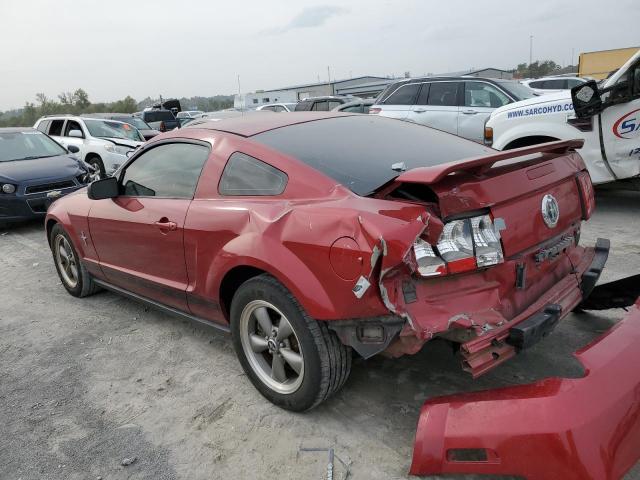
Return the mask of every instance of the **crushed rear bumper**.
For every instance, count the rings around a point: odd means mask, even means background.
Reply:
[[[468,473],[523,476],[529,480],[559,478],[567,480],[580,479],[619,479],[640,459],[640,298],[623,319],[597,340],[574,354],[587,372],[583,378],[550,378],[532,384],[438,398],[427,401],[421,409],[410,473],[414,475]],[[640,283],[640,275],[636,275],[634,281]]]

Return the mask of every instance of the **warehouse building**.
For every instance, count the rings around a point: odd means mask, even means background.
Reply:
[[[265,104],[276,103],[294,103],[306,98],[330,95],[351,95],[365,98],[376,97],[393,79],[374,76],[364,76],[348,79],[300,85],[271,90],[259,90],[255,92],[238,95],[234,97],[234,108],[255,108]]]

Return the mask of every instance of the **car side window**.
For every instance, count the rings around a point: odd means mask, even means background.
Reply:
[[[52,119],[51,124],[49,131],[49,135],[54,136],[62,136],[62,131],[64,123],[64,120],[53,120]]]
[[[159,145],[141,154],[125,169],[121,179],[121,194],[126,196],[145,197],[181,198],[188,199],[193,198],[202,169],[209,155],[209,148],[203,145],[188,143],[171,143]]]
[[[504,93],[492,85],[482,82],[465,82],[465,107],[479,107],[498,108],[508,104],[511,100]]]
[[[532,82],[531,82],[527,85],[531,88],[543,88],[544,81],[534,81]]]
[[[569,89],[579,85],[583,85],[581,84],[585,83],[577,79],[567,79],[567,88],[569,88]]]
[[[458,82],[433,82],[430,87],[428,101],[428,105],[439,106],[457,106],[457,96]]]
[[[287,175],[283,172],[270,165],[255,158],[240,152],[235,152],[230,157],[222,174],[219,185],[219,191],[221,195],[236,196],[263,196],[278,195],[282,193],[286,186],[288,179]]]
[[[49,120],[42,120],[38,125],[37,129],[42,132],[46,134],[48,132],[48,128],[50,125],[51,121]]]
[[[308,111],[312,108],[311,107],[312,102],[308,101],[302,101],[298,103],[295,108],[295,111]]]
[[[427,105],[428,103],[428,98],[430,87],[430,83],[423,83],[418,97],[416,101],[416,105]]]
[[[342,102],[336,101],[329,101],[328,104],[328,109],[331,110],[336,107],[339,107],[337,106],[342,105]]]
[[[318,101],[316,102],[315,102],[312,108],[313,111],[327,111],[329,110],[327,101]]]
[[[75,121],[69,120],[68,120],[65,127],[64,132],[64,136],[67,137],[69,136],[69,132],[73,130],[77,130],[81,132],[83,132],[81,127],[79,123]],[[83,134],[83,139],[84,137],[84,132]]]
[[[363,106],[361,105],[355,105],[353,106],[347,107],[341,110],[342,112],[359,113],[363,113]]]
[[[562,79],[553,79],[551,80],[547,80],[543,82],[543,88],[546,89],[566,89],[566,80]]]
[[[418,94],[420,88],[420,84],[408,84],[400,87],[396,90],[386,99],[382,103],[386,105],[413,105]]]

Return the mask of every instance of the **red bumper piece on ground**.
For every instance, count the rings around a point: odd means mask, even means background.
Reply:
[[[541,479],[585,480],[620,479],[640,458],[640,298],[624,318],[604,335],[575,354],[585,368],[585,376],[581,378],[550,378],[532,384],[474,393],[448,396],[427,401],[421,409],[410,473],[416,475],[451,473],[466,473],[516,475],[532,480]]]

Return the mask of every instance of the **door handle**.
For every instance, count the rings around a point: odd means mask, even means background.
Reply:
[[[165,216],[158,221],[154,222],[154,225],[160,229],[161,230],[173,231],[177,230],[177,225],[175,222],[169,221]]]
[[[470,115],[477,114],[478,112],[478,111],[470,109],[466,110],[462,110],[462,113],[465,114]]]
[[[414,113],[423,113],[427,111],[426,109],[418,109],[414,110]]]

